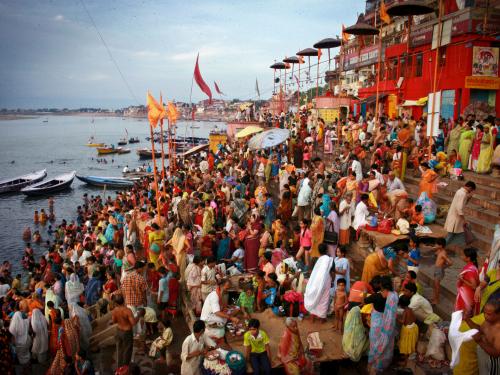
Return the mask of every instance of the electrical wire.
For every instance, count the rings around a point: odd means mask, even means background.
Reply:
[[[120,76],[131,96],[134,101],[139,105],[142,103],[139,101],[125,77],[111,51],[104,39],[95,22],[84,2],[84,0],[80,0],[80,2],[91,22],[107,52],[109,56]]]

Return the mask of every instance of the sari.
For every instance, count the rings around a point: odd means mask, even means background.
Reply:
[[[368,346],[368,342],[359,307],[355,306],[348,312],[345,320],[343,337],[342,338],[342,348],[352,361],[357,362],[359,361],[366,350]]]
[[[246,271],[255,271],[258,266],[258,255],[260,247],[259,233],[254,236],[247,235],[244,241],[244,267]],[[253,230],[260,230],[260,224],[256,223],[251,225]]]
[[[159,255],[161,249],[163,245],[163,242],[165,238],[165,232],[161,230],[157,230],[150,232],[148,237],[149,239],[149,248],[148,255],[150,263],[154,263],[156,268],[158,267],[158,263]]]
[[[78,322],[80,329],[80,339],[79,343],[81,348],[85,350],[89,349],[90,338],[92,334],[92,328],[87,311],[83,308],[75,303],[72,303],[68,305],[69,313],[70,318],[78,317]]]
[[[65,287],[65,297],[68,304],[72,303],[76,303],[80,301],[80,296],[84,291],[84,286],[79,280],[78,276],[74,273],[71,273],[69,281],[66,282]]]
[[[16,356],[19,362],[19,364],[24,365],[29,363],[31,358],[30,347],[31,349],[31,338],[29,334],[29,330],[30,320],[23,317],[23,313],[19,311],[15,312],[9,325],[9,330],[13,337],[13,341],[12,342],[15,348]]]
[[[496,277],[498,273],[496,269],[491,269],[493,270],[488,271],[485,279],[488,283],[485,289],[483,290],[480,303],[480,311],[482,312],[484,305],[492,298],[499,298],[500,286],[500,278]]]
[[[429,198],[432,198],[433,194],[437,192],[437,174],[431,169],[427,169],[424,173],[423,171],[419,187],[419,191],[418,195],[420,196],[422,192],[426,192]]]
[[[450,155],[453,150],[457,151],[458,153],[459,146],[459,142],[461,134],[463,130],[463,128],[459,125],[458,125],[450,131],[448,139],[447,154]]]
[[[66,367],[65,356],[69,356],[74,357],[79,350],[79,327],[78,320],[74,318],[70,319],[65,319],[62,325],[59,329],[57,339],[58,347],[57,352],[51,365],[46,375],[64,375],[64,368]]]
[[[457,285],[457,294],[454,311],[463,310],[465,312],[475,312],[476,305],[474,301],[474,296],[475,290],[471,288],[459,279],[458,278]],[[476,284],[479,284],[479,273],[477,267],[473,263],[469,262],[465,266],[461,272],[460,275],[469,282],[476,282]]]
[[[332,137],[332,131],[329,129],[327,129],[325,133],[324,140],[324,154],[332,154],[333,150]]]
[[[322,216],[325,218],[329,216],[330,212],[331,199],[329,194],[324,193],[322,196],[322,203],[320,207],[321,213],[322,211]]]
[[[482,139],[483,137],[484,132],[476,128],[476,132],[474,138],[472,147],[471,156],[473,170],[476,170],[478,160],[480,152]]]
[[[468,170],[469,162],[469,158],[474,135],[475,134],[473,130],[466,130],[461,133],[459,143],[459,147],[458,151],[460,155],[460,157],[462,161],[462,169],[464,170]]]
[[[310,226],[312,237],[311,245],[310,256],[317,259],[320,255],[318,248],[323,241],[324,237],[324,232],[325,228],[324,219],[318,215],[314,215]]]
[[[186,236],[181,228],[176,228],[172,237],[169,242],[172,246],[174,254],[176,259],[177,265],[179,267],[181,280],[184,280],[184,273],[186,266],[185,257],[186,259]]]
[[[283,335],[279,343],[278,354],[285,370],[286,375],[290,375],[311,374],[312,366],[311,362],[305,357],[302,343],[298,331],[294,332],[287,328],[283,331]]]
[[[33,331],[35,335],[33,341],[32,349],[31,350],[33,355],[37,358],[39,362],[44,362],[46,355],[48,351],[48,326],[47,321],[44,316],[40,309],[35,309],[32,314],[31,321],[31,326]]]
[[[384,312],[380,313],[374,309],[371,314],[371,325],[369,335],[370,347],[368,360],[368,364],[377,371],[380,371],[385,369],[391,364],[393,355],[396,323],[396,317],[398,302],[398,295],[394,292],[389,292],[386,301]]]
[[[52,309],[49,314],[50,318],[50,328],[49,347],[51,356],[53,356],[57,353],[58,334],[61,324],[57,324],[55,321],[56,317],[57,317],[56,313],[56,309]]]
[[[367,256],[365,259],[362,274],[361,280],[367,283],[369,283],[375,276],[380,275],[384,275],[388,270],[387,266],[387,262],[382,260],[382,255],[377,250]]]
[[[329,306],[331,279],[330,270],[333,263],[333,259],[326,255],[322,255],[317,261],[313,269],[305,290],[304,299],[304,306],[308,312],[320,318],[326,318]]]
[[[206,207],[203,214],[203,234],[205,235],[209,233],[212,229],[214,222],[215,222],[214,213],[213,209],[210,207]]]
[[[491,131],[488,133],[484,133],[480,146],[480,153],[478,158],[476,172],[479,173],[486,173],[490,171],[491,164],[493,153],[493,141]]]

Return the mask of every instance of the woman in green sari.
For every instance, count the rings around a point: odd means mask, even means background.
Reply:
[[[471,121],[465,125],[464,130],[460,135],[459,146],[459,154],[461,158],[462,162],[462,170],[468,170],[470,153],[471,153],[471,149],[474,138],[475,133],[472,129],[472,123]]]
[[[476,289],[475,294],[475,301],[480,302],[480,311],[482,312],[484,306],[490,299],[495,298],[500,298],[500,262],[498,262],[496,269],[492,269],[488,271],[484,279]]]
[[[459,143],[461,135],[464,130],[464,127],[459,122],[450,132],[448,137],[447,154],[447,155],[451,155],[452,150],[458,150],[459,148]]]

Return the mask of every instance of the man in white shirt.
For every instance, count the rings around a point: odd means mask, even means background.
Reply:
[[[418,321],[428,324],[434,323],[440,321],[441,319],[438,315],[434,313],[431,303],[425,298],[417,292],[417,286],[413,283],[409,282],[404,286],[403,290],[403,294],[410,298],[410,302],[409,307],[412,309],[415,316]]]
[[[405,190],[404,184],[402,182],[395,174],[393,171],[390,171],[388,175],[388,180],[386,184],[387,188],[387,192],[390,192],[396,190]]]
[[[310,218],[310,205],[312,190],[310,183],[310,180],[307,176],[302,182],[301,188],[300,188],[297,199],[298,219],[299,223],[304,218]]]
[[[363,178],[362,170],[362,166],[358,159],[356,155],[352,155],[351,158],[352,162],[351,166],[351,170],[355,173],[356,177],[356,181],[360,182]]]
[[[368,211],[367,203],[369,198],[368,194],[362,194],[361,196],[361,200],[357,205],[355,209],[354,218],[353,223],[352,221],[352,226],[356,231],[361,227],[365,226],[367,224],[367,220],[366,220],[369,214],[369,209]]]
[[[187,336],[182,345],[181,356],[182,363],[181,368],[181,375],[201,375],[201,363],[209,348],[209,345],[205,336],[205,323],[200,320],[194,322],[193,327],[193,332],[191,335]]]
[[[216,262],[214,257],[210,257],[207,259],[207,263],[203,268],[201,272],[201,290],[202,296],[203,302],[211,292],[215,290],[217,286],[216,277],[216,273],[215,266]]]

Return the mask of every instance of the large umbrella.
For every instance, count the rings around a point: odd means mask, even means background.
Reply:
[[[301,60],[296,56],[290,56],[292,57],[287,57],[284,59],[283,60],[284,63],[291,64],[292,66],[291,80],[292,78],[293,80],[294,72],[294,66],[295,64],[299,64],[299,76],[297,86],[298,84],[297,90],[298,96],[297,109],[300,105],[300,68]]]
[[[328,50],[329,68],[330,70],[330,60],[331,62],[330,53],[330,49],[338,47],[342,44],[340,39],[329,38],[325,38],[318,42],[313,45],[314,48],[322,49],[326,49]]]
[[[259,134],[255,135],[249,140],[248,145],[249,149],[253,150],[257,150],[269,148],[276,146],[286,141],[289,137],[290,133],[288,129],[273,128],[275,129],[266,130]]]
[[[376,28],[366,23],[358,21],[356,24],[346,28],[344,30],[345,33],[355,35],[378,35],[380,31]]]
[[[263,128],[262,128],[258,126],[250,125],[252,126],[248,126],[241,130],[236,134],[236,138],[243,138],[256,133],[263,131]]]
[[[433,7],[425,4],[423,0],[405,0],[396,2],[387,8],[387,13],[391,16],[408,16],[421,15],[430,13],[434,11]]]
[[[308,57],[308,68],[309,80],[310,78],[310,57],[313,56],[318,56],[318,50],[313,48],[308,48],[301,50],[295,54],[298,56],[307,57]]]
[[[270,66],[271,70],[272,68],[274,72],[273,80],[274,78],[274,85],[273,90],[275,93],[276,89],[276,70],[280,70],[280,83],[281,81],[281,70],[286,69],[287,69],[287,67],[284,63],[280,62],[276,62]],[[286,74],[285,75],[286,77]]]

